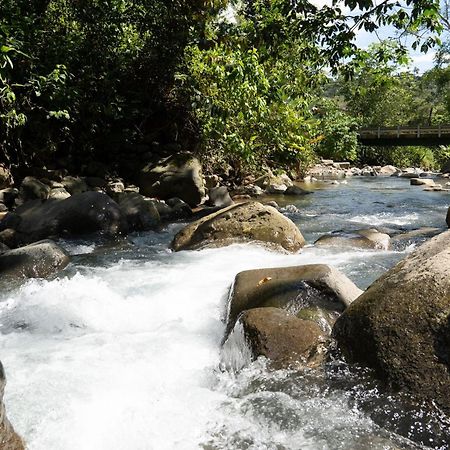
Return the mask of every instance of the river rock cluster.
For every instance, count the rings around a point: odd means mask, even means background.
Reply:
[[[448,280],[450,253],[450,232],[430,228],[402,234],[385,229],[368,228],[349,231],[339,230],[322,236],[313,244],[318,247],[356,248],[372,251],[385,251],[402,241],[417,235],[435,237],[401,262],[363,292],[341,272],[329,265],[310,265],[252,270],[238,273],[230,289],[223,348],[242,338],[252,358],[266,357],[272,368],[319,368],[333,355],[334,341],[347,360],[372,368],[377,376],[393,388],[407,390],[423,400],[434,401],[446,412],[450,412],[450,284]],[[255,243],[278,251],[296,253],[306,245],[305,239],[294,222],[281,213],[273,197],[264,202],[264,196],[303,196],[310,193],[286,175],[269,172],[259,178],[248,177],[241,186],[225,186],[219,175],[203,176],[200,161],[187,153],[161,159],[145,166],[131,185],[120,179],[71,176],[61,171],[41,170],[26,176],[16,185],[10,172],[0,165],[0,275],[12,280],[34,277],[48,277],[70,264],[70,257],[55,241],[61,237],[97,233],[115,239],[130,232],[158,229],[164,222],[186,220],[190,222],[175,235],[172,244],[173,251],[194,250],[240,243]],[[428,175],[417,169],[400,170],[392,166],[353,168],[347,163],[324,161],[305,177],[305,183],[327,178],[343,178],[356,175],[377,176],[396,176],[410,179],[410,184],[433,189],[440,189]],[[7,421],[0,395],[0,449],[22,450],[23,444]],[[5,382],[2,368],[0,390],[2,395]],[[447,221],[450,228],[450,208]]]

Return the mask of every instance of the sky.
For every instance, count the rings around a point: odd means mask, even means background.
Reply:
[[[367,32],[363,30],[359,30],[357,33],[356,44],[361,48],[367,48],[372,43],[380,42],[379,40],[387,39],[390,37],[394,37],[396,30],[392,27],[382,27],[376,34]],[[422,53],[419,51],[414,51],[410,46],[410,54],[411,60],[410,68],[412,69],[417,68],[420,74],[432,68],[434,64],[435,50],[430,50],[426,53]],[[308,0],[312,3],[319,7],[326,5],[331,6],[333,0]]]

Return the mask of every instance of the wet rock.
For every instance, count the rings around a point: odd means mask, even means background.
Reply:
[[[0,448],[3,450],[25,450],[24,444],[20,437],[14,430],[6,415],[5,406],[3,400],[4,392],[6,384],[6,378],[3,366],[0,361]]]
[[[296,252],[305,245],[305,241],[296,225],[289,219],[273,208],[256,202],[248,202],[228,207],[194,222],[183,229],[174,238],[172,245],[175,251],[229,245],[233,243],[244,242],[257,242],[272,246],[280,247],[291,252]]]
[[[44,240],[17,249],[6,251],[0,255],[0,277],[16,278],[44,278],[63,269],[70,261],[69,256],[65,253],[63,249],[50,240]]]
[[[364,229],[362,230],[357,230],[351,233],[348,233],[340,231],[320,237],[315,243],[316,246],[332,247],[353,248],[369,249],[388,250],[390,247],[390,237],[388,234],[382,233],[375,229]]]
[[[192,210],[186,202],[179,198],[169,198],[166,203],[171,207],[171,212],[169,216],[169,220],[178,220],[187,219],[192,216]]]
[[[48,198],[50,191],[50,187],[37,179],[33,177],[29,176],[22,181],[20,189],[20,195],[24,201],[39,199],[43,200]]]
[[[233,200],[231,198],[227,188],[224,186],[217,187],[209,189],[209,197],[208,204],[212,206],[221,207],[225,207],[229,206],[233,204]]]
[[[118,197],[118,203],[123,214],[127,220],[129,229],[132,230],[142,231],[154,229],[160,224],[161,220],[159,213],[153,201],[150,200],[137,193],[121,193]]]
[[[96,177],[91,177],[91,176],[85,178],[85,181],[89,188],[97,188],[106,189],[107,183],[107,182],[104,178]]]
[[[2,242],[0,242],[0,254],[6,253],[5,252],[10,250],[10,249],[7,245]]]
[[[411,178],[410,180],[410,184],[416,186],[427,186],[434,187],[435,185],[435,181],[431,179],[423,178]]]
[[[127,232],[126,220],[117,204],[105,194],[96,192],[84,192],[86,193],[75,194],[64,200],[57,200],[51,199],[44,202],[37,200],[28,202],[16,209],[16,221],[9,226],[16,231],[16,236],[19,243],[25,244],[50,237],[59,236],[67,233],[72,235],[101,232],[108,236],[114,236]]]
[[[205,188],[202,173],[202,168],[200,162],[189,153],[181,153],[161,160],[154,164],[152,163],[146,166],[140,173],[138,184],[141,193],[147,196],[160,198],[165,200],[173,197],[177,197],[181,199],[191,206],[196,206],[201,203],[205,195]]]
[[[64,187],[71,195],[83,193],[89,190],[89,188],[85,180],[79,177],[78,177],[67,176],[62,179],[62,183]]]
[[[431,227],[423,227],[418,229],[400,233],[395,235],[391,237],[391,242],[393,243],[406,241],[413,240],[419,238],[428,238],[433,237],[443,231],[442,229]]]
[[[309,194],[310,192],[307,191],[299,187],[299,186],[294,185],[289,187],[288,187],[284,193],[284,195],[298,196],[305,195]]]
[[[288,267],[259,269],[240,272],[235,278],[229,298],[227,324],[227,333],[232,329],[237,318],[244,310],[263,307],[275,307],[285,309],[291,313],[300,317],[316,320],[323,330],[331,332],[331,326],[337,318],[362,292],[357,286],[338,270],[330,266],[319,264]]]
[[[314,367],[320,364],[324,360],[326,336],[316,323],[298,318],[278,308],[259,308],[246,311],[240,316],[239,321],[242,325],[246,341],[250,348],[254,360],[261,355],[267,358],[272,362],[272,367],[276,369],[307,366]]]
[[[333,332],[341,349],[349,360],[363,364],[374,369],[377,376],[394,388],[409,391],[420,399],[433,400],[448,414],[450,410],[450,342],[450,279],[448,275],[450,271],[450,232],[448,231],[435,237],[420,247],[371,285],[344,313],[336,322]]]
[[[268,206],[270,206],[278,210],[280,208],[277,202],[273,201],[271,201],[263,203]]]

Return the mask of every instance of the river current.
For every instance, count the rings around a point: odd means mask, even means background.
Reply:
[[[225,248],[173,253],[168,248],[174,234],[184,224],[173,224],[160,231],[135,234],[118,243],[85,240],[63,241],[62,245],[73,255],[71,265],[51,280],[31,280],[19,286],[0,286],[0,358],[4,365],[8,380],[5,397],[8,416],[31,450],[266,449],[390,449],[450,448],[450,423],[438,410],[418,404],[408,397],[384,392],[365,370],[351,369],[341,361],[330,362],[325,373],[289,371],[267,371],[264,359],[248,364],[240,370],[234,370],[233,358],[246,356],[221,353],[228,288],[239,271],[255,268],[324,263],[337,267],[363,289],[422,242],[421,238],[404,241],[389,251],[338,250],[308,246],[295,256],[278,253],[253,245],[235,245]],[[373,226],[397,230],[408,230],[424,227],[446,228],[445,215],[450,202],[450,192],[424,192],[421,187],[411,187],[408,180],[395,178],[354,178],[341,185],[319,185],[308,197],[274,197],[283,210],[299,227],[310,245],[324,233],[336,230],[349,231]]]

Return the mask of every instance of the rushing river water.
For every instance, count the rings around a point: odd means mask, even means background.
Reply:
[[[406,241],[392,251],[331,250],[309,246],[296,256],[275,253],[253,245],[236,245],[224,248],[174,253],[169,250],[170,240],[182,224],[175,224],[161,231],[133,235],[119,244],[83,241],[62,242],[74,258],[66,270],[51,280],[32,280],[16,288],[3,286],[0,295],[0,356],[8,377],[5,399],[9,418],[32,450],[263,449],[370,449],[450,448],[449,422],[438,412],[413,403],[408,397],[383,393],[364,371],[351,370],[339,361],[329,364],[326,373],[283,371],[267,371],[261,359],[236,372],[229,367],[228,355],[221,355],[220,345],[224,330],[223,319],[228,288],[236,273],[245,269],[317,263],[326,263],[338,267],[363,289],[412,250],[419,241]],[[418,187],[409,187],[409,180],[393,178],[354,178],[345,185],[328,186],[302,198],[277,198],[283,212],[296,222],[310,245],[320,235],[335,230],[349,230],[372,226],[394,229],[411,229],[427,226],[444,228],[446,211],[450,203],[450,192],[424,192]]]

